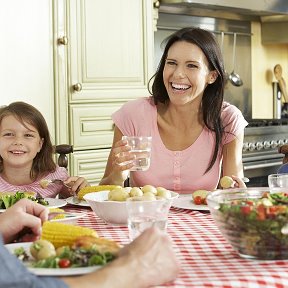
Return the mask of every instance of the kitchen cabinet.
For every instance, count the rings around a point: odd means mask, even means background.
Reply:
[[[153,72],[153,14],[153,0],[112,0],[108,1],[92,0],[60,0],[55,3],[55,32],[58,44],[55,57],[56,69],[55,73],[56,83],[56,126],[57,139],[59,143],[71,143],[74,147],[74,152],[70,157],[70,168],[71,174],[87,177],[91,184],[97,184],[103,175],[113,136],[113,124],[111,118],[111,114],[127,101],[139,97],[148,95],[147,87],[148,81]]]

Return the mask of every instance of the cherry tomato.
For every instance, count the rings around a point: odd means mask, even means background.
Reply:
[[[249,205],[244,205],[246,206],[241,206],[241,210],[242,214],[246,215],[250,214],[250,213],[252,209],[253,208]]]
[[[195,204],[197,205],[201,205],[202,203],[202,197],[201,196],[197,196],[193,199]]]
[[[259,220],[264,220],[266,219],[265,208],[263,204],[259,204],[261,205],[258,205],[257,210],[257,215],[258,213],[257,218]]]
[[[69,259],[65,258],[61,259],[60,259],[58,264],[60,268],[66,268],[70,267],[71,263]]]

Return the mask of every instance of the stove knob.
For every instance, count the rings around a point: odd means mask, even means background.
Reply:
[[[249,143],[248,146],[249,151],[253,151],[257,148],[256,147],[255,143]]]
[[[242,147],[243,152],[247,151],[249,147],[249,143],[245,142],[243,144],[243,149]]]
[[[278,147],[282,146],[283,144],[284,146],[284,140],[278,140]]]
[[[271,148],[273,149],[277,147],[277,142],[274,140],[273,139],[270,143]]]
[[[256,142],[256,150],[262,150],[264,146],[262,142]]]
[[[284,142],[284,144],[288,144],[288,139],[285,139]]]
[[[263,146],[264,144],[264,149],[269,149],[271,145],[269,141],[264,141]]]

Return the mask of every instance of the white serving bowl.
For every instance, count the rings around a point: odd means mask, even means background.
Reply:
[[[99,217],[107,223],[112,224],[122,225],[127,225],[128,216],[126,204],[126,201],[121,202],[121,201],[108,201],[108,195],[110,191],[101,191],[99,192],[94,192],[84,195],[84,198],[98,217]],[[172,204],[173,200],[179,197],[179,194],[171,191],[171,201],[170,205]],[[153,200],[156,201],[158,200]]]

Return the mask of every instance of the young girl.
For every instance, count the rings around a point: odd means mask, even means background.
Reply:
[[[43,116],[35,107],[23,102],[15,102],[0,108],[0,192],[32,191],[43,197],[54,197],[60,193],[62,197],[69,197],[81,188],[89,185],[85,179],[81,177],[69,177],[66,169],[55,164],[53,157],[53,149],[47,124]],[[45,187],[41,187],[40,181],[43,180],[61,179],[72,188],[67,188],[60,184],[51,183]]]

